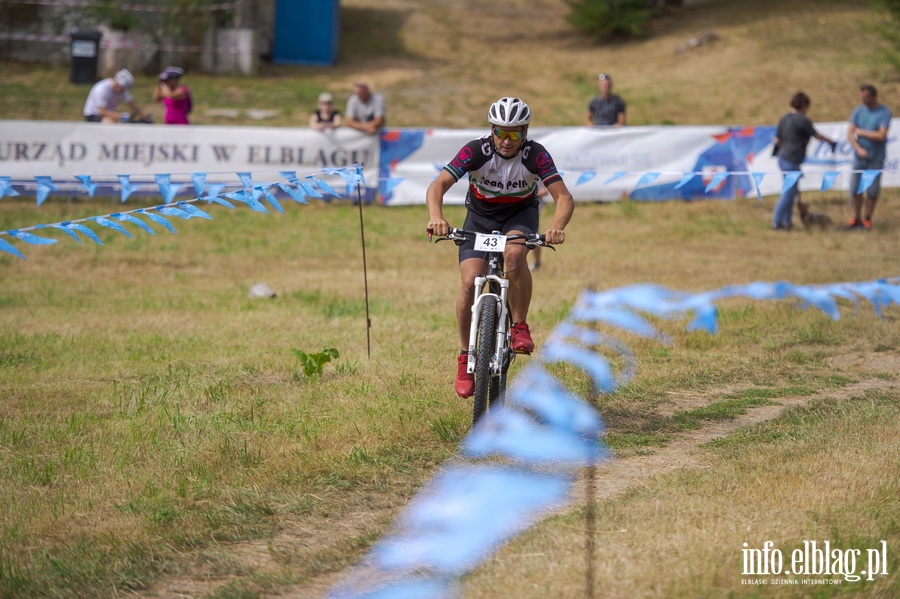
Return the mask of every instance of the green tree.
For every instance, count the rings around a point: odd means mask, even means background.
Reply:
[[[600,39],[609,39],[617,36],[632,37],[644,37],[648,35],[650,19],[657,14],[664,3],[657,0],[567,0],[570,10],[567,19],[574,27]]]

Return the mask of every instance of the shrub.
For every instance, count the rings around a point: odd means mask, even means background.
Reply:
[[[648,35],[648,27],[650,19],[657,13],[660,3],[656,0],[567,0],[570,10],[567,19],[574,27],[600,39],[608,39],[616,36],[637,37],[644,37]]]

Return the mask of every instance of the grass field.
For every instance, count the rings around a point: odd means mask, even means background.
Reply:
[[[49,247],[28,247],[27,261],[2,257],[2,415],[0,419],[3,589],[5,596],[96,596],[133,591],[148,598],[193,581],[204,596],[253,596],[280,591],[316,596],[383,531],[394,513],[454,450],[467,428],[470,405],[452,396],[454,251],[425,242],[421,208],[365,208],[373,355],[368,359],[357,208],[334,204],[291,207],[282,217],[212,209],[215,221],[179,223],[179,235],[123,237],[110,231],[104,247],[64,241]],[[730,302],[722,306],[722,331],[715,338],[670,327],[674,344],[636,343],[640,374],[627,388],[598,402],[622,464],[640,468],[641,460],[661,456],[682,465],[677,474],[650,477],[600,505],[602,529],[632,530],[619,519],[636,519],[648,542],[668,544],[652,551],[634,535],[600,536],[603,569],[626,560],[631,568],[601,581],[612,597],[654,592],[693,597],[691,589],[742,595],[738,566],[741,543],[825,537],[852,545],[897,540],[897,385],[898,320],[894,309],[879,319],[868,306],[845,306],[841,322],[790,304]],[[539,344],[586,285],[605,288],[647,280],[694,292],[752,280],[789,280],[796,283],[866,280],[896,271],[898,208],[886,201],[882,227],[866,236],[839,231],[777,234],[766,229],[770,202],[735,202],[581,205],[566,244],[544,260],[531,319]],[[539,596],[550,585],[573,585],[581,553],[576,513],[551,520],[513,553],[547,559],[502,558],[471,581],[465,596],[495,597],[512,572],[523,587],[510,596]],[[765,424],[739,432],[687,459],[667,453],[695,431],[767,404],[799,397],[833,397]],[[103,203],[47,203],[42,209],[4,201],[0,226],[104,213]],[[292,349],[315,353],[326,347],[341,352],[319,377],[306,377]],[[248,287],[261,280],[279,292],[275,300],[248,300]],[[662,556],[691,563],[677,577],[661,567]]]
[[[321,597],[384,531],[401,508],[455,451],[467,429],[471,407],[452,393],[455,340],[452,305],[456,284],[454,247],[426,244],[424,208],[364,207],[372,353],[368,354],[358,207],[335,203],[290,206],[280,217],[210,207],[214,220],[174,221],[178,235],[102,232],[103,247],[63,237],[56,246],[21,246],[28,260],[0,256],[0,597]],[[900,546],[900,390],[900,322],[896,306],[878,318],[867,304],[843,303],[839,322],[786,302],[722,301],[718,336],[684,332],[678,324],[664,325],[672,344],[631,340],[639,365],[637,377],[617,393],[596,399],[616,458],[598,471],[596,589],[601,597],[896,597],[900,592],[897,551]],[[189,76],[208,107],[279,108],[274,125],[296,124],[321,88],[340,89],[362,75],[388,94],[394,125],[472,126],[495,96],[523,87],[545,126],[579,123],[598,65],[615,64],[618,89],[629,101],[633,123],[770,123],[785,110],[790,93],[800,86],[812,95],[814,120],[846,119],[861,78],[877,83],[889,105],[900,84],[880,63],[868,26],[874,18],[863,1],[701,2],[660,23],[650,41],[597,46],[563,29],[561,1],[539,0],[542,20],[521,0],[439,6],[427,2],[346,0],[345,62],[327,70],[272,68],[259,80]],[[897,276],[900,252],[900,209],[896,190],[885,190],[873,232],[767,230],[774,198],[763,201],[580,204],[560,251],[545,255],[529,320],[539,345],[586,287],[605,289],[645,281],[694,292],[758,280],[813,284]],[[584,497],[515,541],[462,583],[465,598],[584,596]],[[886,541],[889,576],[832,586],[758,587],[741,584],[741,549],[772,541],[787,554],[809,538],[864,551]],[[2,118],[72,118],[87,90],[65,84],[63,71],[10,65],[0,89]],[[109,213],[117,203],[52,198],[39,209],[30,197],[0,201],[0,230]],[[807,198],[840,223],[850,216],[844,194],[829,192]],[[710,27],[720,35],[719,45],[676,56],[678,43]],[[305,373],[297,354],[333,349],[340,353],[318,375]],[[247,289],[261,281],[278,291],[273,300],[250,300]],[[502,48],[486,57],[477,43],[493,32]],[[462,210],[449,208],[451,222],[462,222]]]

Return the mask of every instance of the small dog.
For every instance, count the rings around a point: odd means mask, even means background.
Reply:
[[[809,211],[809,205],[804,203],[798,198],[797,205],[801,220],[806,228],[817,227],[822,229],[826,229],[831,227],[833,223],[831,217],[824,213],[815,213]]]

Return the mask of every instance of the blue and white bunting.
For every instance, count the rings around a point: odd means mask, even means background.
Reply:
[[[900,278],[871,281],[800,286],[784,282],[753,282],[694,294],[670,290],[655,284],[641,284],[605,291],[583,293],[565,321],[551,333],[541,350],[510,385],[505,406],[493,410],[472,429],[459,446],[462,463],[443,470],[411,501],[391,532],[371,548],[368,556],[327,595],[332,599],[390,599],[451,597],[460,577],[474,569],[506,541],[529,527],[555,506],[563,505],[570,496],[572,467],[595,463],[607,456],[601,438],[603,421],[590,404],[573,394],[543,366],[560,360],[578,366],[590,374],[596,387],[610,392],[625,382],[628,377],[614,378],[603,355],[588,356],[593,345],[621,352],[617,360],[634,358],[625,346],[587,326],[593,324],[644,337],[666,340],[643,315],[649,314],[668,320],[690,318],[685,330],[717,331],[717,300],[734,296],[762,300],[798,299],[801,307],[814,306],[832,319],[840,318],[839,299],[857,303],[860,297],[870,302],[878,314],[887,306],[900,304]],[[503,465],[473,461],[500,458]]]
[[[233,210],[236,206],[221,195],[243,204],[256,212],[270,214],[260,198],[281,214],[285,210],[274,192],[280,189],[298,203],[307,204],[307,196],[323,198],[323,192],[339,197],[335,189],[319,176],[308,176],[309,181],[299,181],[293,171],[282,171],[281,175],[289,179],[290,183],[268,183],[254,184],[250,173],[239,173],[243,188],[222,194],[226,183],[206,183],[207,173],[195,173],[191,175],[195,190],[205,191],[206,195],[199,194],[193,199],[175,201],[174,197],[183,186],[179,183],[172,183],[170,174],[153,175],[161,194],[170,201],[157,206],[50,224],[39,224],[0,232],[0,251],[24,259],[22,252],[2,236],[34,245],[55,243],[57,239],[50,239],[28,232],[42,229],[60,231],[77,242],[82,243],[81,236],[87,237],[99,245],[103,245],[99,236],[85,224],[90,224],[114,230],[131,238],[133,234],[119,223],[128,223],[149,234],[156,235],[155,231],[145,220],[163,227],[174,235],[178,232],[166,217],[213,219],[211,215],[194,204],[203,201],[208,205],[217,204]],[[335,175],[349,185],[364,185],[360,165],[322,171],[323,175]],[[121,191],[121,202],[125,201],[139,186],[130,182],[130,175],[118,175]],[[77,175],[77,179],[87,193],[93,194],[97,187],[89,175]],[[19,195],[13,188],[10,177],[0,177],[0,191],[5,195]],[[37,184],[45,186],[47,193],[59,187],[48,177],[36,177]],[[47,197],[42,191],[39,201]]]

